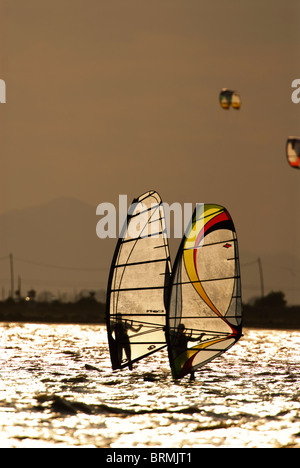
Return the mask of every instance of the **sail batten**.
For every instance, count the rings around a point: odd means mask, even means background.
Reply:
[[[231,217],[226,209],[222,206],[205,204],[196,207],[192,219],[179,248],[172,272],[167,317],[166,332],[170,364],[174,378],[181,378],[206,364],[226,351],[240,338],[242,327],[241,304],[241,293],[239,259],[236,233]]]

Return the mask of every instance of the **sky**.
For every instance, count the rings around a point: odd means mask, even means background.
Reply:
[[[284,252],[300,259],[300,172],[289,167],[284,153],[287,136],[300,134],[300,106],[291,102],[292,80],[300,78],[299,61],[300,41],[298,31],[300,8],[299,0],[210,0],[44,0],[0,0],[0,78],[6,82],[6,104],[0,104],[0,214],[45,203],[60,197],[76,198],[95,207],[95,229],[97,224],[96,207],[103,202],[118,203],[119,194],[126,194],[130,200],[148,190],[157,190],[166,203],[217,203],[225,206],[232,215],[238,235],[240,249],[256,256]],[[224,87],[237,90],[243,103],[240,110],[222,111],[218,101],[219,90]]]

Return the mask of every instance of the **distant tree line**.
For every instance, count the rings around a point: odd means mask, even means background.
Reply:
[[[7,298],[2,300],[2,302],[16,302],[20,303],[25,302],[53,303],[60,303],[95,302],[105,303],[105,291],[103,290],[93,291],[95,290],[82,290],[77,293],[69,294],[71,293],[58,293],[56,296],[52,291],[46,290],[42,291],[38,293],[35,289],[31,288],[25,295],[21,295],[20,290],[16,290],[14,298],[10,296]]]
[[[278,292],[271,291],[269,294],[260,298],[255,299],[253,306],[254,307],[264,307],[281,308],[285,308],[287,304],[287,302],[285,299],[285,294],[281,291],[276,291]]]
[[[281,291],[271,291],[270,293],[262,297],[255,299],[252,304],[243,304],[243,322],[245,327],[273,328],[290,329],[300,329],[300,305],[294,305],[288,306],[285,298],[285,294]]]

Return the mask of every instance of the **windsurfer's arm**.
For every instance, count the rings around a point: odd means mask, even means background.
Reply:
[[[136,332],[140,331],[140,330],[142,327],[142,325],[139,325],[136,327],[133,326],[132,321],[131,324],[129,327],[132,331]]]
[[[201,333],[200,335],[194,338],[193,339],[191,335],[190,334],[189,341],[195,342],[198,341],[201,341],[203,336],[204,336],[204,333]]]
[[[135,327],[134,328],[133,321],[129,322],[130,321],[125,321],[124,326],[125,326],[127,330],[131,330],[135,332],[138,332],[142,327],[142,325],[137,325],[139,326]]]

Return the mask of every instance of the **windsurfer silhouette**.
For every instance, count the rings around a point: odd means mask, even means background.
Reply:
[[[196,341],[200,341],[203,335],[202,333],[199,337],[193,338],[192,338],[191,334],[188,334],[184,324],[180,323],[177,330],[176,335],[175,341],[173,347],[173,351],[175,356],[178,356],[183,353],[187,351],[188,347],[188,342],[191,341],[195,342]],[[190,380],[193,381],[195,380],[195,376],[194,371],[190,371]]]
[[[132,369],[131,354],[130,339],[129,341],[128,330],[133,330],[131,331],[138,332],[142,328],[142,324],[136,327],[134,327],[131,320],[131,324],[127,320],[123,321],[121,313],[116,313],[116,320],[112,326],[112,330],[115,334],[115,339],[116,347],[115,351],[116,355],[115,357],[120,367],[121,367],[123,348],[124,349],[126,357],[128,361],[128,366],[131,371]]]

